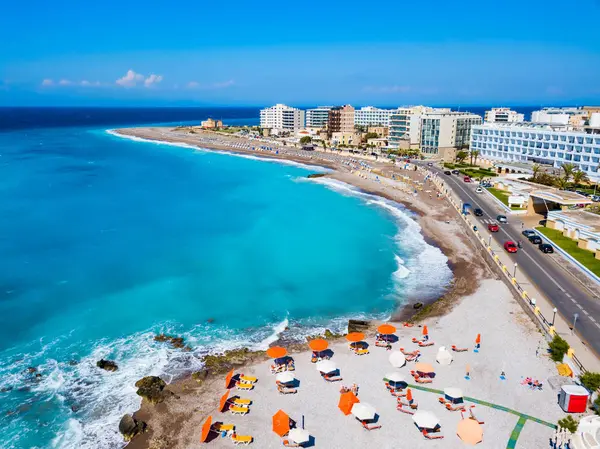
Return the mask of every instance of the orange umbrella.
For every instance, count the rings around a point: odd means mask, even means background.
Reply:
[[[351,411],[354,404],[360,402],[360,401],[353,392],[348,392],[341,394],[340,399],[338,406],[345,415],[350,415]]]
[[[478,333],[475,341],[476,344],[480,344],[481,340],[481,335],[479,334]]]
[[[351,342],[358,342],[364,340],[365,336],[364,333],[358,332],[353,332],[346,335],[346,339]]]
[[[286,413],[280,410],[272,417],[272,427],[273,431],[281,437],[287,434],[290,430],[290,417]]]
[[[423,325],[422,334],[423,336],[428,335],[428,329],[426,325],[424,327]]]
[[[396,328],[394,326],[387,324],[383,324],[378,327],[377,330],[380,334],[389,335],[389,334],[393,334],[396,332]]]
[[[233,377],[234,373],[234,370],[232,369],[227,375],[225,381],[225,385],[226,389],[229,389],[230,387],[231,381]]]
[[[460,439],[464,442],[469,445],[475,445],[483,441],[483,429],[481,425],[475,420],[469,418],[460,420],[457,426],[457,434]]]
[[[322,339],[316,339],[308,342],[309,347],[314,351],[320,352],[326,350],[328,347],[328,343],[326,340]]]
[[[206,441],[211,430],[212,418],[212,416],[209,416],[204,423],[202,427],[201,438],[201,442],[205,442]]]
[[[419,372],[420,373],[424,373],[428,374],[430,373],[434,373],[435,371],[432,365],[428,363],[419,362],[415,364],[415,371]]]
[[[277,346],[273,346],[275,347],[270,347],[266,352],[268,356],[274,359],[277,359],[283,357],[287,354],[287,350],[285,348]]]
[[[408,387],[406,394],[406,398],[408,402],[409,400],[409,402],[413,400],[412,393],[411,389],[409,388]]]
[[[229,390],[227,390],[220,400],[220,411],[223,412],[228,399],[229,394]]]

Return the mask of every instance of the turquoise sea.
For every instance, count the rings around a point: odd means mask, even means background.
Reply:
[[[239,346],[265,347],[289,327],[285,337],[299,339],[327,328],[342,330],[348,317],[386,318],[403,301],[439,294],[452,275],[440,250],[425,244],[410,213],[397,204],[361,193],[341,183],[305,178],[316,168],[288,165],[170,145],[134,141],[107,134],[107,126],[70,126],[22,127],[0,133],[0,252],[0,445],[4,448],[118,448],[124,446],[116,428],[120,417],[140,406],[132,383],[146,375],[161,375],[167,380],[199,368],[202,354]],[[183,335],[194,350],[188,354],[152,341],[157,331]],[[100,358],[114,359],[120,369],[108,374],[94,365]]]

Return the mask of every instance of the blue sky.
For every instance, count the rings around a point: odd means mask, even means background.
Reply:
[[[192,0],[164,2],[141,0],[89,2],[78,0],[33,0],[3,3],[0,22],[0,105],[263,105],[281,102],[297,105],[352,103],[358,105],[444,104],[459,105],[535,105],[600,103],[600,40],[597,29],[600,18],[600,0],[580,0],[570,3],[538,0],[491,2],[469,0],[387,1],[377,3],[305,1],[296,3],[266,0],[258,3],[236,0],[221,3]]]

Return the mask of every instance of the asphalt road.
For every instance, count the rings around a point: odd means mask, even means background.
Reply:
[[[518,267],[554,305],[562,316],[572,325],[574,314],[578,314],[575,331],[599,356],[600,352],[600,298],[594,298],[593,292],[557,264],[552,256],[542,253],[537,246],[532,244],[522,235],[521,221],[517,218],[505,213],[486,193],[480,194],[475,193],[476,183],[464,183],[462,175],[444,175],[444,171],[434,166],[427,168],[439,174],[458,196],[464,202],[470,203],[473,208],[480,208],[484,213],[483,217],[472,217],[479,220],[482,228],[487,228],[487,222],[499,215],[507,215],[509,224],[500,224],[500,231],[492,234],[499,247],[503,247],[505,241],[511,240],[516,243],[520,239],[523,243],[523,248],[518,250],[517,254],[510,254],[510,259],[514,262],[518,263]],[[551,316],[545,318],[552,320]]]

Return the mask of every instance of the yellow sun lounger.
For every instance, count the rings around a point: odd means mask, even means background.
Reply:
[[[235,425],[233,424],[221,424],[219,428],[219,432],[226,431],[224,432],[234,431],[235,429]]]
[[[356,353],[356,355],[364,355],[369,354],[369,350],[367,349],[360,349],[355,351]]]
[[[254,388],[254,384],[250,383],[246,383],[238,382],[236,385],[237,388],[241,390],[251,390]]]
[[[242,406],[246,405],[250,405],[252,402],[252,400],[248,399],[237,398],[233,400],[233,402],[234,404]]]
[[[228,409],[234,414],[241,414],[243,415],[248,413],[250,408],[237,406],[233,406]]]
[[[235,446],[236,445],[248,445],[253,441],[253,437],[251,436],[244,436],[232,435],[232,440]]]
[[[241,381],[244,382],[254,383],[257,382],[258,379],[255,377],[242,375],[240,378]]]

